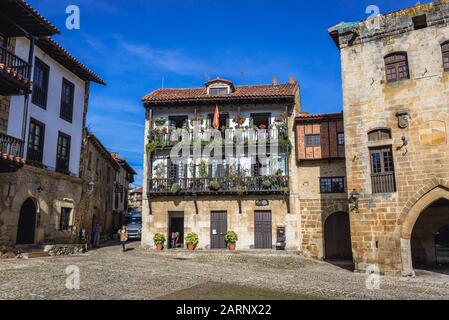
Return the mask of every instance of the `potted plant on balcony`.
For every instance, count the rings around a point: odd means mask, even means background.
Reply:
[[[171,192],[174,193],[179,193],[181,191],[181,187],[178,183],[174,183],[171,187]]]
[[[156,119],[155,121],[155,125],[158,126],[163,126],[165,125],[167,120],[166,119],[161,117],[161,118]]]
[[[162,251],[164,248],[164,246],[166,239],[164,235],[160,233],[156,233],[153,238],[155,244],[158,251]]]
[[[153,153],[158,147],[158,142],[155,140],[153,140],[147,143],[149,144],[146,145],[146,149],[148,153]]]
[[[199,237],[196,233],[192,232],[188,234],[185,239],[187,247],[189,251],[194,251],[199,242]]]
[[[213,191],[218,191],[220,189],[220,185],[218,181],[216,180],[212,180],[209,184],[209,189]]]
[[[266,176],[268,177],[264,177],[262,181],[262,185],[263,189],[270,189],[272,186],[272,182],[270,178],[270,177]]]
[[[244,124],[246,120],[245,117],[240,114],[238,114],[233,118],[233,122],[237,124],[240,127]]]
[[[232,231],[228,231],[225,235],[225,240],[227,244],[229,250],[235,250],[236,248],[236,243],[238,240],[238,236],[236,232]]]

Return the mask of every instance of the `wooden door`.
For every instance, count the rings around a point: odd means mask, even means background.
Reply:
[[[212,212],[211,215],[211,249],[226,249],[225,235],[227,231],[227,212]]]
[[[352,260],[352,251],[351,240],[350,225],[349,214],[344,212],[339,212],[333,214],[327,218],[324,226],[325,246],[325,259],[331,259]]]
[[[255,249],[272,249],[272,215],[271,211],[255,211]]]

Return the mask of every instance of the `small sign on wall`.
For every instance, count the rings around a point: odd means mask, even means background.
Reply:
[[[269,206],[269,200],[263,199],[259,199],[261,200],[256,200],[255,203],[256,206],[263,207]]]

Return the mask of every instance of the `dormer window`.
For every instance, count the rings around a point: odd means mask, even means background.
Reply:
[[[212,95],[224,95],[228,94],[228,88],[226,87],[219,87],[217,88],[210,88],[209,90],[209,94]]]
[[[205,83],[205,85],[207,89],[207,94],[210,95],[226,95],[231,93],[235,91],[235,87],[231,81],[219,78],[212,80]]]

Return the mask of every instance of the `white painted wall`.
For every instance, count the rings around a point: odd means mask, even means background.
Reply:
[[[49,84],[47,104],[47,109],[45,110],[33,104],[30,96],[30,104],[27,131],[25,145],[25,157],[27,148],[28,140],[29,118],[31,117],[45,124],[45,137],[43,161],[44,165],[52,168],[56,168],[57,142],[59,131],[71,136],[70,166],[69,169],[72,174],[79,176],[80,154],[81,150],[85,86],[84,81],[62,66],[37,47],[35,47],[35,55],[50,67],[49,76]],[[24,96],[16,96],[12,98],[8,126],[8,134],[21,139],[24,105]],[[62,83],[64,77],[75,85],[73,119],[72,124],[60,118],[60,110]],[[16,38],[16,45],[15,54],[27,61],[29,53],[29,41],[25,38]]]

